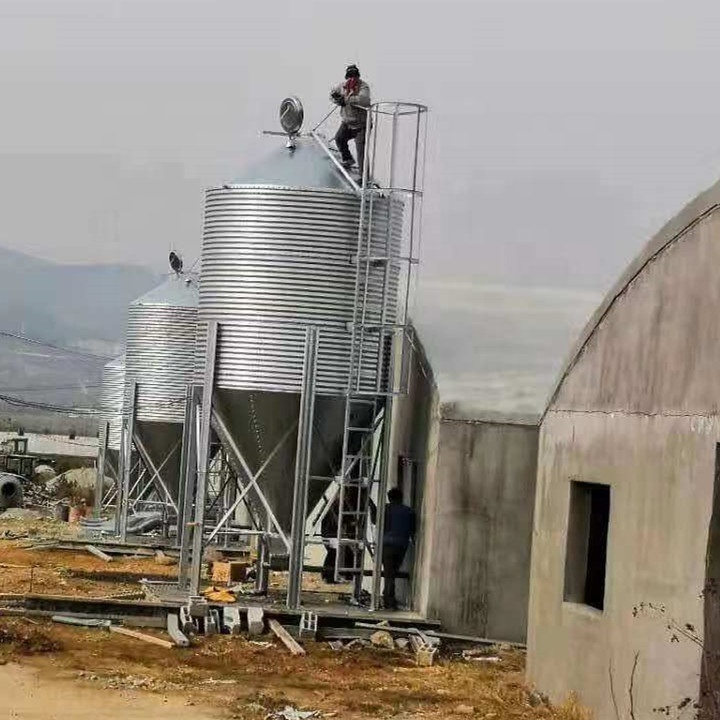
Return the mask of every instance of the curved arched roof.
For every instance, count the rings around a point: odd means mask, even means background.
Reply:
[[[619,298],[623,296],[631,283],[639,277],[648,266],[669,248],[682,240],[686,234],[720,208],[720,181],[699,195],[687,205],[655,235],[629,265],[611,289],[584,328],[569,354],[546,404],[543,416],[550,410],[557,400],[564,383],[582,356],[585,350],[603,321],[612,310]]]

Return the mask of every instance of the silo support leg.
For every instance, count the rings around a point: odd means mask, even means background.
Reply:
[[[122,476],[121,489],[118,507],[118,526],[121,544],[125,544],[127,540],[127,526],[129,507],[132,457],[132,453],[136,403],[137,395],[137,383],[133,380],[130,387],[128,414],[123,434],[122,445]]]
[[[183,488],[181,509],[178,519],[178,532],[180,539],[180,556],[178,576],[178,587],[183,590],[189,588],[190,574],[190,551],[192,536],[193,511],[196,491],[197,467],[197,420],[202,390],[201,386],[196,385],[191,387],[187,401],[184,434],[182,463],[181,468],[182,475],[181,482]]]
[[[206,362],[198,436],[197,467],[197,474],[194,515],[194,522],[192,528],[192,536],[191,567],[189,589],[191,595],[198,595],[200,587],[204,545],[205,509],[205,501],[207,492],[208,469],[210,460],[211,418],[213,407],[213,392],[215,377],[215,370],[218,329],[218,323],[212,320],[208,322],[206,345]]]
[[[294,484],[287,601],[288,608],[295,609],[301,606],[301,598],[307,513],[307,497],[314,418],[315,387],[319,330],[314,327],[308,327],[306,331],[302,392],[300,402]]]
[[[95,518],[99,518],[101,514],[105,480],[105,470],[110,428],[109,423],[105,422],[101,436],[103,440],[99,447],[97,466],[97,474],[95,486],[94,506],[94,510],[93,514]]]

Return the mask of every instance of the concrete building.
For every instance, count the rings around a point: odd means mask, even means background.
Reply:
[[[704,636],[706,649],[717,650],[720,625],[711,618],[718,594],[703,595],[703,588],[720,577],[720,489],[718,455],[720,435],[720,287],[717,276],[720,259],[720,183],[697,198],[653,238],[612,289],[582,333],[552,395],[541,426],[531,574],[528,679],[557,701],[576,691],[598,720],[632,717],[653,718],[653,709],[697,701],[706,666],[701,648],[670,625]]]
[[[416,508],[420,535],[405,564],[415,569],[405,594],[415,610],[442,623],[444,629],[455,633],[524,642],[526,636],[531,537],[534,501],[539,418],[467,411],[454,404],[443,404],[423,350],[417,342],[409,380],[408,395],[395,403],[393,454],[394,460],[392,481],[403,489],[406,503]]]

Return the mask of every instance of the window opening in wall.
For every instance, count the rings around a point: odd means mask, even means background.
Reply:
[[[568,602],[581,603],[600,610],[604,609],[608,533],[610,512],[610,486],[588,482],[570,481],[570,501],[566,553],[564,599]]]

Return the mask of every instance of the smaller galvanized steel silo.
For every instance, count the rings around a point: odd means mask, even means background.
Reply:
[[[108,431],[107,448],[117,457],[121,441],[122,421],[125,387],[125,356],[121,355],[105,365],[103,369],[100,399],[100,412],[99,439],[100,447],[105,444],[105,429],[107,423]],[[117,469],[117,460],[113,464]]]
[[[156,468],[162,468],[160,475],[176,501],[179,493],[179,473],[186,390],[193,377],[198,305],[198,291],[195,277],[188,275],[174,275],[159,286],[131,303],[128,312],[126,347],[125,411],[131,407],[131,389],[134,382],[136,386],[134,429]]]

